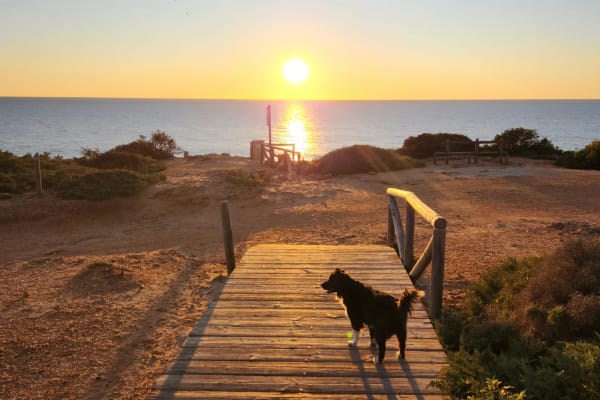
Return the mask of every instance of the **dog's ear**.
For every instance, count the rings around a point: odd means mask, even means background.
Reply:
[[[338,273],[344,274],[345,272],[343,269],[337,268],[335,269],[335,273],[336,273],[340,274]]]

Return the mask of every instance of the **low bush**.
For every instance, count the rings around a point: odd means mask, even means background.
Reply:
[[[135,153],[129,153],[112,149],[104,153],[87,153],[88,155],[79,159],[78,162],[83,165],[88,167],[100,169],[124,169],[146,174],[153,174],[163,171],[166,167],[163,162],[157,160],[150,157]]]
[[[174,139],[172,138],[164,132],[158,130],[152,134],[150,140],[147,140],[145,136],[141,135],[138,140],[130,143],[117,146],[112,150],[124,153],[133,153],[159,160],[164,160],[173,158],[175,151],[179,149]]]
[[[446,310],[438,327],[443,343],[449,351],[449,365],[435,384],[454,398],[491,399],[507,398],[558,399],[597,399],[600,392],[600,293],[600,239],[569,242],[547,257],[518,260],[511,259],[486,274],[468,290],[463,309]]]
[[[157,182],[164,177],[157,175],[146,175],[127,170],[118,169],[106,170],[85,169],[81,171],[70,171],[73,173],[62,173],[55,176],[56,181],[55,185],[55,189],[58,195],[63,198],[74,199],[103,200],[123,196],[129,196],[137,193],[147,186]]]
[[[33,159],[31,155],[28,155],[19,157],[9,152],[4,151],[0,151],[0,193],[10,193],[17,194],[33,189],[35,184],[33,176]]]
[[[600,170],[600,140],[596,140],[587,145],[584,149],[577,151],[572,151],[566,152],[557,160],[556,164],[563,167],[577,169],[589,169]]]
[[[510,156],[520,156],[534,158],[554,158],[562,152],[546,138],[540,139],[537,130],[520,127],[506,130],[500,134],[496,135],[494,141],[503,143],[503,149],[508,152]]]
[[[43,189],[52,189],[62,198],[101,200],[119,196],[125,196],[137,193],[145,187],[165,178],[161,173],[166,167],[161,160],[173,157],[173,152],[178,148],[174,140],[163,132],[157,130],[148,141],[142,136],[136,141],[115,148],[103,153],[87,148],[82,149],[82,157],[66,160],[59,156],[52,157],[47,153],[39,155],[42,171]],[[33,176],[33,157],[29,154],[19,157],[9,152],[0,151],[0,192],[22,193],[33,189],[35,184]]]
[[[435,152],[446,151],[446,140],[455,141],[462,141],[473,142],[470,138],[462,134],[448,133],[439,133],[435,134],[427,133],[423,133],[415,137],[413,136],[408,137],[404,142],[400,153],[416,158],[424,158],[433,157]],[[452,145],[451,151],[474,151],[474,144],[468,143],[461,144],[457,143]]]
[[[394,150],[384,149],[367,145],[356,145],[335,150],[314,161],[300,165],[301,172],[336,175],[391,171],[418,167],[422,167],[423,163],[406,156],[400,154]]]

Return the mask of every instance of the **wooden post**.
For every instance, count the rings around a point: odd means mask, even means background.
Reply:
[[[440,223],[436,223],[433,230],[432,261],[432,265],[430,291],[430,316],[434,319],[439,319],[441,315],[443,295],[444,266],[445,260],[445,230],[446,224],[444,219],[442,218]]]
[[[34,177],[36,192],[38,196],[41,196],[43,191],[42,186],[42,182],[41,163],[40,158],[41,157],[37,156],[33,158],[34,168]]]
[[[269,166],[272,167],[274,166],[274,157],[275,159],[274,149],[272,145],[272,126],[271,113],[271,105],[267,105],[267,124],[268,128],[269,146]]]
[[[386,237],[388,246],[393,246],[394,242],[394,227],[393,223],[392,212],[390,207],[388,204],[388,216],[387,233]]]
[[[449,163],[449,157],[450,145],[449,140],[446,140],[445,147],[446,158],[445,162],[447,166]]]
[[[221,201],[221,214],[223,234],[227,269],[228,276],[232,273],[235,267],[235,259],[230,215],[229,202],[227,201]]]
[[[475,164],[478,164],[478,160],[479,144],[479,139],[477,138],[475,142],[475,147],[474,160]]]
[[[405,257],[407,267],[412,267],[414,259],[414,239],[415,217],[415,210],[407,201],[406,206],[406,213],[405,217],[406,221],[405,234]]]
[[[393,223],[394,235],[395,233],[397,248],[398,246],[398,253],[402,262],[406,266],[404,243],[405,245],[405,236],[400,213],[395,198],[392,196],[388,196],[388,205]]]

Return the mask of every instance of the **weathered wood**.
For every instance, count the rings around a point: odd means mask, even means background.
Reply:
[[[430,292],[430,316],[435,319],[439,319],[441,315],[444,274],[445,252],[445,229],[434,228],[433,236],[432,255],[431,287]]]
[[[394,188],[387,188],[386,193],[390,196],[394,196],[402,198],[406,200],[419,215],[420,215],[433,227],[441,228],[445,228],[446,224],[445,220],[439,215],[419,199],[414,193]]]
[[[229,202],[227,201],[221,201],[221,214],[225,253],[228,276],[232,273],[235,267],[235,259],[233,243],[233,239],[231,223],[230,215]]]
[[[433,241],[433,237],[431,237],[428,242],[422,254],[409,273],[410,278],[415,281],[420,277],[431,260]]]
[[[406,223],[405,231],[405,265],[409,266],[413,265],[414,257],[414,243],[415,221],[415,211],[413,207],[407,201],[405,212],[405,225]]]
[[[34,176],[35,186],[36,192],[38,196],[41,196],[43,191],[42,182],[42,178],[41,161],[39,156],[37,156],[33,158],[34,168]]]
[[[393,223],[393,227],[395,235],[397,248],[400,258],[406,266],[405,260],[404,241],[404,232],[402,222],[397,203],[394,197],[388,195],[388,208],[392,218]]]
[[[399,363],[395,358],[398,343],[393,339],[389,340],[385,364],[377,366],[371,361],[376,350],[369,346],[368,332],[364,331],[357,349],[348,348],[346,335],[351,328],[343,309],[332,294],[328,294],[319,286],[336,267],[345,268],[350,274],[366,283],[398,295],[412,285],[394,252],[386,246],[303,246],[261,245],[250,248],[228,280],[216,301],[211,303],[182,346],[180,355],[167,372],[157,380],[150,399],[238,399],[297,398],[320,399],[378,399],[401,398],[441,399],[441,393],[430,385],[431,380],[437,377],[447,361],[431,322],[422,305],[417,303],[408,324],[407,360]],[[317,264],[319,257],[327,261],[324,265]],[[348,263],[357,259],[365,262]]]
[[[179,391],[170,396],[164,397],[156,393],[151,394],[148,400],[168,399],[175,400],[198,400],[200,399],[211,400],[215,399],[220,400],[254,400],[277,399],[329,400],[340,399],[340,395],[321,393],[316,394],[308,393],[256,392],[249,391],[241,392],[231,392],[225,393],[221,391]],[[392,397],[388,394],[380,394],[365,393],[361,394],[345,394],[342,399],[349,400],[389,400],[392,398],[398,400],[415,400],[414,394],[406,395],[397,394]],[[439,394],[418,395],[418,400],[444,400],[446,396]]]

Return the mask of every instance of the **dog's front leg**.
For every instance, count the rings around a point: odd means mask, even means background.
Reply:
[[[352,340],[348,341],[348,346],[353,347],[353,348],[357,347],[357,344],[360,337],[360,330],[355,330],[353,327],[352,333],[353,337]]]

